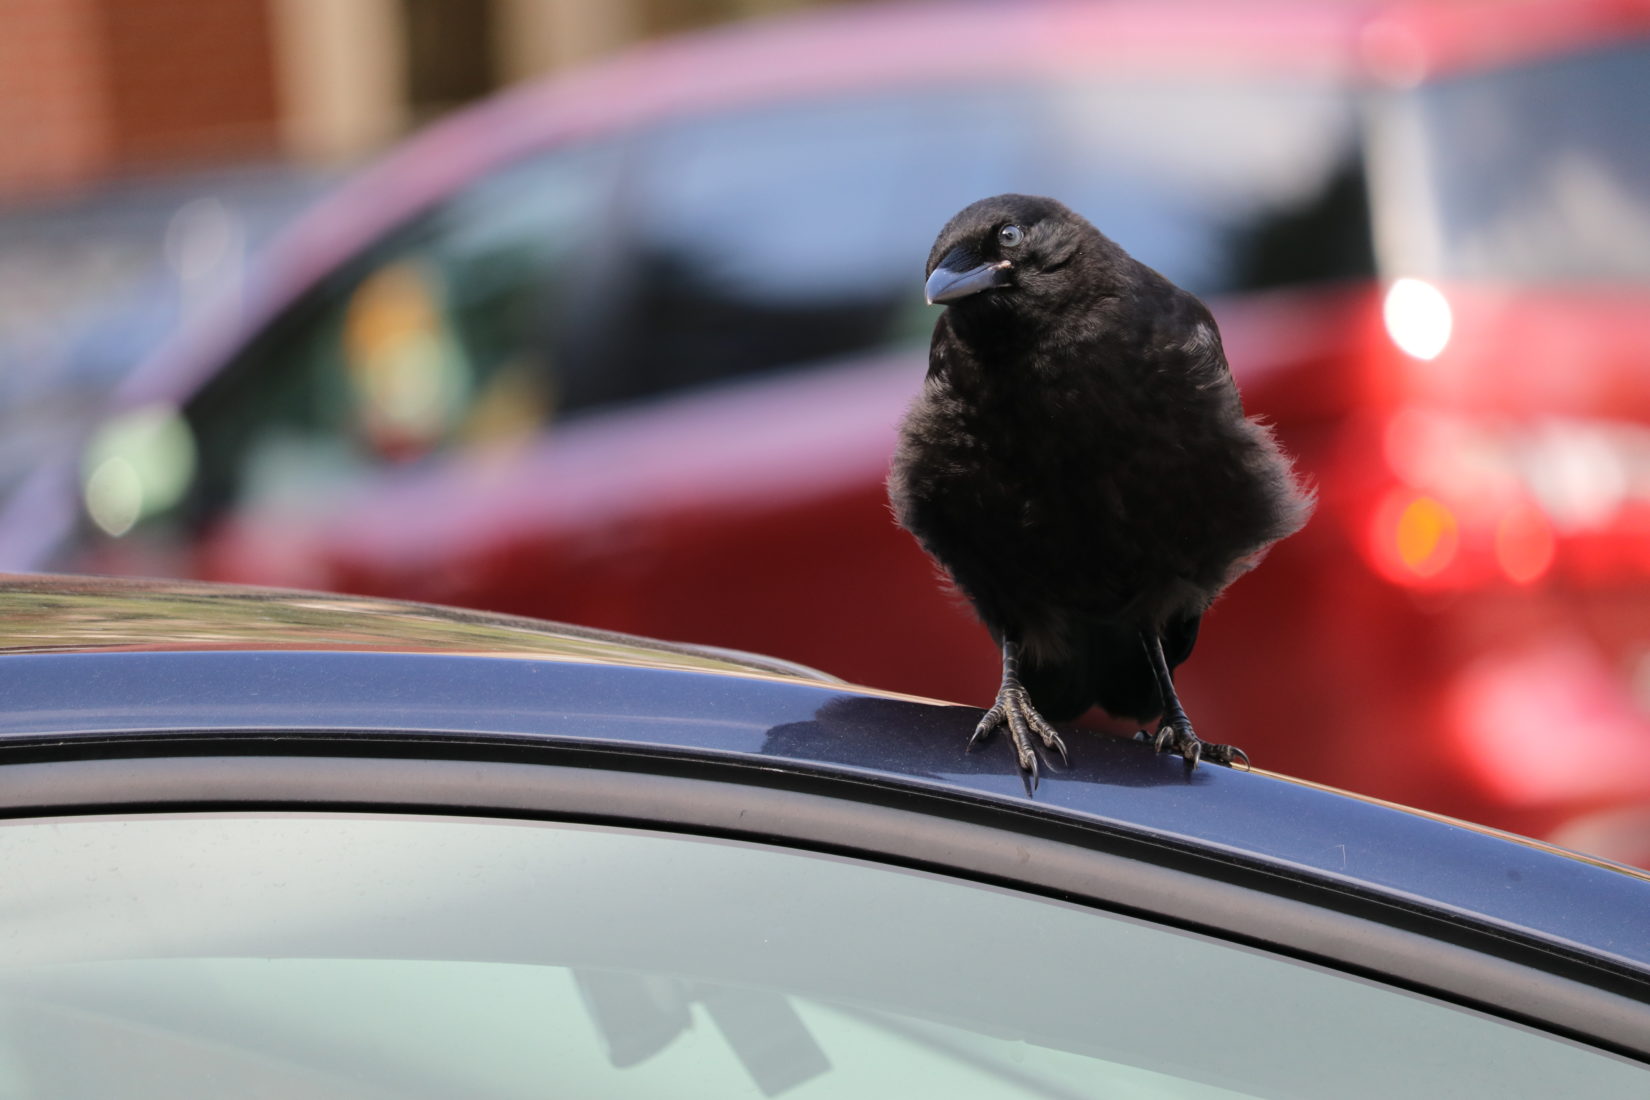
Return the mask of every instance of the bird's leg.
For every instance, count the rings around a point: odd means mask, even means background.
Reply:
[[[1031,743],[1033,733],[1048,748],[1059,752],[1063,762],[1069,762],[1065,746],[1057,731],[1034,708],[1027,691],[1019,680],[1019,652],[1017,642],[1004,640],[1002,647],[1003,675],[1001,685],[994,704],[979,722],[969,742],[970,749],[988,739],[998,726],[1006,726],[1020,767],[1027,776],[1028,790],[1034,790],[1037,783],[1038,765]]]
[[[1153,630],[1142,630],[1140,636],[1164,702],[1164,710],[1155,741],[1157,752],[1173,749],[1183,755],[1189,768],[1195,766],[1201,758],[1230,767],[1239,758],[1247,767],[1249,758],[1242,750],[1232,745],[1204,742],[1196,734],[1178,698],[1163,650],[1159,633]]]

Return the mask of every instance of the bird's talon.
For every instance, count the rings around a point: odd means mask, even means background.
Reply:
[[[1002,724],[1005,719],[1005,709],[1000,705],[996,705],[989,710],[976,725],[975,729],[968,742],[967,751],[972,751],[975,747],[988,741],[998,725]]]
[[[1045,747],[1059,753],[1062,763],[1069,766],[1069,757],[1059,732],[1039,714],[1031,705],[1028,697],[1025,701],[1026,716],[1029,724]]]
[[[1056,733],[1052,733],[1045,738],[1045,744],[1059,753],[1063,766],[1069,767],[1070,762],[1068,753],[1061,737]]]
[[[1152,739],[1157,752],[1176,751],[1185,759],[1188,771],[1204,760],[1227,767],[1235,767],[1239,761],[1244,770],[1251,770],[1251,764],[1248,756],[1242,749],[1235,746],[1203,741],[1189,726],[1183,727],[1175,723],[1164,723]]]
[[[1154,741],[1156,751],[1160,753],[1171,751],[1178,752],[1185,760],[1188,770],[1195,768],[1203,757],[1205,748],[1215,748],[1199,738],[1189,725],[1183,726],[1177,722],[1165,721],[1159,728]],[[1211,759],[1218,760],[1218,756],[1211,751]]]
[[[1242,765],[1242,770],[1252,770],[1252,765],[1245,751],[1236,746],[1230,745],[1206,743],[1207,757],[1212,762],[1231,768],[1236,768],[1240,760]]]
[[[1012,679],[1006,679],[994,705],[982,716],[968,742],[969,750],[989,739],[998,728],[1006,727],[1028,795],[1035,791],[1039,782],[1039,761],[1034,749],[1034,740],[1039,740],[1048,748],[1059,753],[1063,763],[1069,764],[1069,756],[1057,731],[1038,714],[1025,689]]]

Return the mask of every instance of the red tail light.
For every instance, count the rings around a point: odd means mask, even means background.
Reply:
[[[1381,432],[1385,470],[1374,484],[1360,542],[1373,569],[1388,580],[1407,587],[1443,589],[1480,587],[1492,584],[1527,586],[1555,577],[1583,584],[1650,580],[1650,427],[1623,421],[1569,418],[1523,419],[1460,416],[1409,407],[1392,415]]]

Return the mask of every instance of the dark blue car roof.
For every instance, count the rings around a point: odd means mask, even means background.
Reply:
[[[1034,799],[1028,799],[1010,751],[1000,743],[965,752],[978,710],[852,687],[786,662],[475,613],[342,596],[81,578],[10,577],[0,581],[0,746],[102,744],[153,737],[417,735],[430,743],[547,742],[736,763],[845,788],[901,788],[1007,811],[1029,821],[1074,822],[1154,843],[1427,907],[1650,973],[1650,875],[1529,841],[1272,775],[1202,766],[1193,771],[1140,743],[1096,735],[1071,737],[1071,768],[1047,767]]]

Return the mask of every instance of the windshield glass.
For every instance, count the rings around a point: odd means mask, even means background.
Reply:
[[[370,816],[260,814],[78,819],[0,824],[0,1095],[17,1100],[261,1097],[387,1098],[702,1097],[1137,1097],[1646,1096],[1650,1069],[1424,998],[1227,943],[1044,898],[870,863],[771,847],[633,830],[490,820]]]
[[[1499,282],[1650,280],[1650,78],[1650,40],[1643,39],[1564,57],[1440,81],[1394,97],[1384,105],[1391,157],[1376,157],[1392,171],[1393,192],[1382,194],[1382,242],[1383,261],[1389,258],[1396,273]]]
[[[1203,295],[1367,274],[1372,266],[1354,112],[1345,92],[1310,83],[1088,79],[1014,83],[1006,80],[868,93],[772,105],[661,126],[635,140],[624,199],[614,207],[611,308],[633,307],[613,335],[656,343],[655,357],[722,343],[721,359],[765,356],[776,365],[905,340],[925,342],[934,322],[920,295],[924,260],[948,217],[978,198],[1006,192],[1056,196],[1142,260]],[[728,318],[739,319],[739,347],[727,337]],[[799,345],[798,332],[815,342],[814,350]]]

